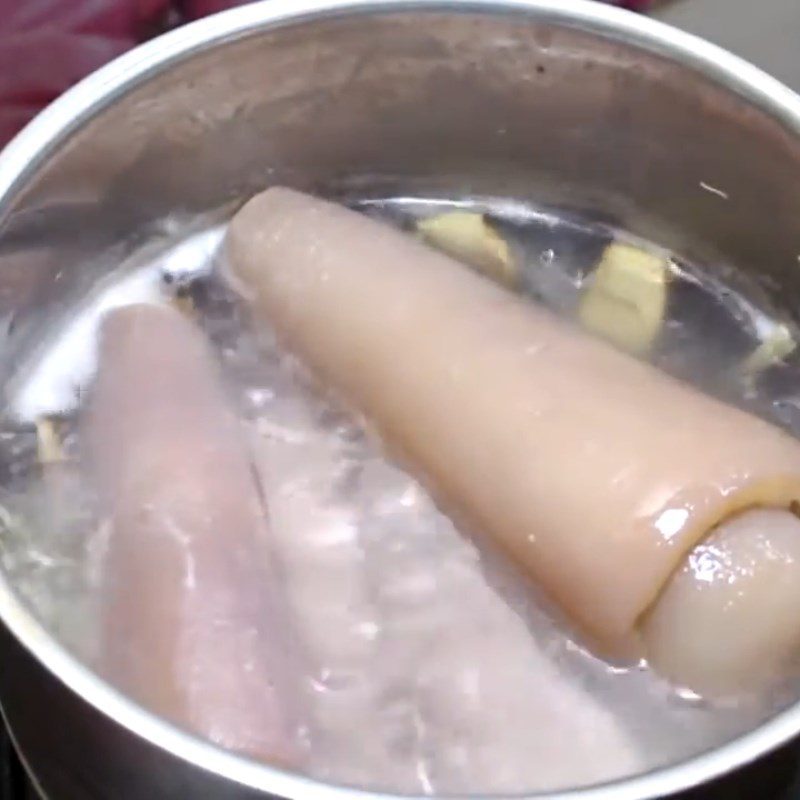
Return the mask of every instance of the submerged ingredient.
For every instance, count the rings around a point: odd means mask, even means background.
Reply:
[[[275,585],[275,568],[269,553],[265,520],[238,420],[228,408],[211,355],[199,330],[170,307],[138,305],[112,311],[103,323],[97,375],[84,427],[102,512],[107,518],[100,566],[102,623],[98,663],[101,674],[150,710],[226,748],[272,762],[295,764],[301,759],[294,695],[288,681],[292,673],[282,599]]]

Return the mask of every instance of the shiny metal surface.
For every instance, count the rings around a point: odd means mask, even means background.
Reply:
[[[513,196],[593,211],[695,259],[731,262],[755,275],[786,307],[796,307],[800,289],[800,97],[745,62],[699,39],[622,11],[578,0],[268,0],[190,25],[139,48],[89,78],[40,115],[0,156],[0,308],[3,342],[2,381],[7,384],[68,305],[138,243],[199,213],[237,201],[278,180],[329,194],[407,192]],[[330,787],[222,752],[167,725],[124,699],[71,657],[39,626],[0,575],[0,689],[5,713],[44,790],[53,798],[339,798],[376,796]],[[733,743],[681,765],[605,787],[547,795],[560,800],[641,800],[681,790],[754,759],[800,731],[800,705]]]
[[[796,91],[800,89],[800,63],[795,46],[800,28],[800,5],[793,0],[761,0],[757,5],[748,0],[671,0],[656,6],[653,12],[658,19],[706,38],[747,59],[781,80]]]

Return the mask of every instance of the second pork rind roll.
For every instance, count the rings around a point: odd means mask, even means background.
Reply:
[[[235,281],[288,342],[377,425],[388,442],[426,478],[444,504],[478,531],[491,535],[593,636],[612,643],[628,637],[686,555],[711,529],[740,510],[755,506],[788,508],[800,498],[800,448],[794,440],[767,423],[717,401],[593,339],[397,231],[338,206],[282,188],[273,188],[249,201],[234,219],[227,239]]]
[[[157,714],[228,749],[270,762],[293,766],[302,758],[291,674],[295,671],[274,570],[266,558],[269,535],[241,428],[223,392],[214,358],[200,330],[171,307],[134,305],[112,311],[104,321],[100,339],[99,366],[84,424],[102,510],[107,517],[107,537],[100,570],[103,620],[98,668],[109,681]]]

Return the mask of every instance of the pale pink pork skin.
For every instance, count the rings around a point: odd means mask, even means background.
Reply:
[[[692,551],[669,583],[642,626],[652,659],[664,674],[687,685],[703,696],[735,696],[750,686],[772,684],[799,670],[800,634],[797,621],[800,605],[800,538],[797,518],[783,510],[755,509],[736,516],[722,524]]]
[[[250,200],[233,219],[226,242],[233,282],[286,342],[375,425],[387,443],[431,487],[442,505],[475,532],[500,543],[602,650],[644,652],[677,683],[689,683],[712,695],[715,674],[731,670],[720,682],[724,693],[758,687],[764,674],[776,675],[800,639],[800,612],[794,587],[800,578],[794,536],[800,538],[800,522],[789,510],[800,498],[800,444],[774,426],[715,400],[606,345],[398,231],[346,208],[277,186]],[[752,551],[749,539],[770,535],[775,525],[794,534],[777,536],[769,580],[785,595],[776,642],[755,638],[752,625],[728,626],[710,646],[729,647],[752,664],[754,657],[776,661],[755,672],[745,665],[710,659],[694,640],[710,632],[670,594],[694,590],[681,571],[688,555],[717,527],[737,518],[734,547]],[[757,576],[740,586],[743,596],[738,613],[747,620],[749,602],[757,619],[762,589]],[[656,614],[662,599],[677,611],[670,616]],[[750,510],[776,509],[769,518]]]
[[[377,456],[360,464],[356,503],[342,498],[342,441],[317,428],[309,403],[299,415],[294,407],[289,435],[271,426],[260,430],[255,448],[270,513],[271,534],[283,568],[289,605],[311,669],[306,706],[313,749],[306,768],[315,777],[337,783],[408,794],[497,794],[591,785],[641,771],[644,765],[641,743],[614,712],[553,660],[547,646],[503,595],[491,586],[476,548],[435,512],[431,501],[410,476]]]
[[[238,753],[281,765],[295,765],[301,756],[289,702],[289,651],[270,567],[265,558],[266,526],[238,421],[223,396],[213,360],[200,331],[173,308],[139,305],[111,311],[102,326],[98,371],[84,423],[102,506],[109,520],[108,542],[102,566],[103,610],[100,667],[102,675],[137,702],[179,726]]]

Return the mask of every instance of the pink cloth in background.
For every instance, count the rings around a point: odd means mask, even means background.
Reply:
[[[0,0],[0,148],[40,110],[77,81],[131,47],[170,25],[194,19],[244,3],[249,0]],[[616,4],[640,10],[648,4],[648,0],[620,0]]]
[[[195,19],[238,5],[242,5],[250,0],[186,0],[183,4],[185,14],[188,18]]]
[[[137,44],[169,9],[169,0],[0,0],[0,145],[4,144],[42,108],[83,77]]]

